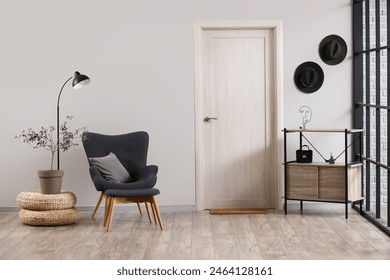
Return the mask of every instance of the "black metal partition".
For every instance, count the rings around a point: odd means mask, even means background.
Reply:
[[[390,16],[388,12],[390,5],[390,0],[353,0],[353,63],[354,107],[354,127],[362,127],[365,131],[363,139],[364,147],[362,158],[365,165],[363,175],[364,204],[363,215],[383,230],[390,235],[390,183],[389,179],[390,147],[389,135],[390,129],[390,96],[389,92],[390,56],[389,50],[390,34]],[[360,147],[356,144],[354,148],[355,155],[359,156]]]

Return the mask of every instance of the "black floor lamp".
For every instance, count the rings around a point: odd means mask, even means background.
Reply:
[[[58,96],[57,107],[57,170],[60,170],[60,157],[59,136],[59,110],[60,112],[59,106],[61,94],[64,87],[73,77],[72,87],[75,89],[78,89],[83,87],[87,85],[90,81],[89,77],[76,71],[73,76],[66,80],[61,89]]]

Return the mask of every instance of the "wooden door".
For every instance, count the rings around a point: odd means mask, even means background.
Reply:
[[[233,29],[229,30],[213,29],[204,31],[202,51],[203,107],[203,157],[204,205],[206,209],[213,208],[245,208],[264,207],[271,208],[275,207],[276,172],[275,165],[276,142],[273,138],[275,128],[274,89],[272,80],[273,64],[273,33],[267,29]]]

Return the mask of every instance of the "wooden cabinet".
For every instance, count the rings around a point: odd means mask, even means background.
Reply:
[[[300,200],[300,199],[330,202],[345,202],[345,166],[344,164],[310,163],[289,163],[287,167],[287,198]],[[353,202],[363,199],[360,192],[361,188],[361,163],[347,165],[348,187],[348,202]]]
[[[348,218],[348,203],[354,202],[363,201],[361,184],[362,178],[362,164],[361,160],[353,163],[349,162],[348,148],[349,148],[347,135],[359,133],[355,140],[359,138],[359,142],[355,143],[355,151],[358,150],[357,157],[362,154],[362,129],[346,130],[290,130],[284,129],[284,156],[285,188],[284,203],[285,214],[287,214],[287,200],[299,200],[301,203],[301,212],[303,209],[303,201],[331,202],[336,203],[345,203],[345,217]],[[329,164],[328,162],[306,163],[299,163],[287,160],[287,133],[300,132],[300,145],[302,148],[302,141],[303,133],[344,133],[344,163]],[[361,147],[357,150],[356,147]]]

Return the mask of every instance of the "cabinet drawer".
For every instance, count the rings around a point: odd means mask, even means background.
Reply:
[[[341,164],[335,165],[312,163],[314,164],[292,164],[287,166],[287,199],[295,199],[324,201],[343,202],[345,201],[345,194],[346,188],[345,183],[345,166]],[[361,164],[347,166],[348,182],[348,201],[357,201],[362,199],[361,190]]]
[[[325,167],[319,167],[319,199],[330,200],[345,200],[345,167],[335,167],[331,168]]]
[[[318,199],[318,167],[304,166],[288,166],[287,169],[288,182],[287,193],[287,198],[292,199]]]

